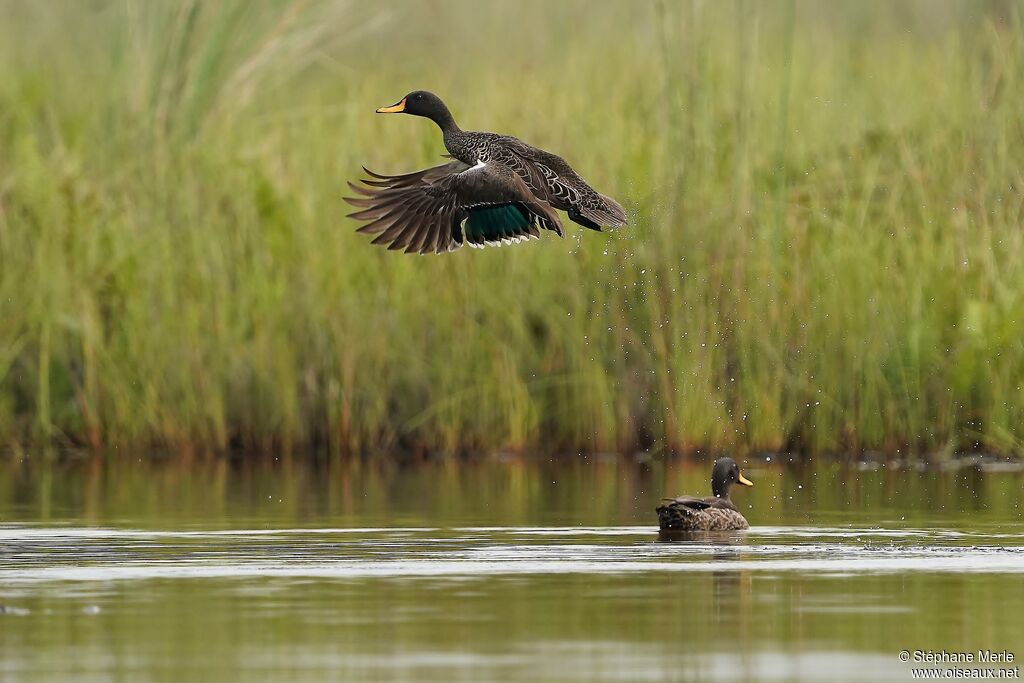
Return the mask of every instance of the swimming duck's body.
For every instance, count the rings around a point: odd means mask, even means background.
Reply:
[[[676,499],[667,500],[665,504],[657,509],[659,517],[659,526],[660,530],[701,531],[741,530],[749,528],[749,524],[740,512],[733,506],[728,507],[710,498],[702,499],[681,497]]]
[[[407,113],[431,118],[441,129],[446,149],[455,161],[422,171],[397,177],[366,172],[373,178],[362,182],[368,187],[349,185],[363,197],[346,200],[363,209],[349,216],[371,222],[358,230],[378,235],[372,242],[388,244],[390,249],[424,253],[451,251],[467,243],[473,246],[508,243],[540,236],[539,227],[563,235],[561,222],[554,209],[566,210],[571,220],[599,232],[602,225],[616,227],[626,224],[626,214],[617,202],[595,191],[561,157],[531,146],[514,137],[491,133],[460,130],[444,103],[432,93],[417,91],[406,96],[397,104],[376,110],[381,113]]]
[[[685,496],[664,499],[664,504],[656,509],[659,519],[659,528],[663,531],[718,531],[741,530],[749,528],[749,524],[730,499],[729,494],[732,484],[737,483],[747,486],[754,485],[741,474],[735,461],[730,458],[721,458],[714,463],[711,482],[713,496],[704,498]]]

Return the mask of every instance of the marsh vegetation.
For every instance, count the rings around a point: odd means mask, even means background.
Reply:
[[[964,450],[1018,452],[1024,433],[1024,170],[1024,28],[1018,3],[895,2],[559,3],[222,2],[2,2],[0,27],[0,443],[132,447],[367,450],[372,448],[606,450],[643,448],[951,453]],[[443,148],[430,123],[372,114],[414,87],[440,92],[467,128],[507,132],[566,156],[593,184],[624,202],[632,222],[626,230],[441,257],[406,257],[370,248],[345,216],[344,185],[361,167],[400,173],[436,161]]]

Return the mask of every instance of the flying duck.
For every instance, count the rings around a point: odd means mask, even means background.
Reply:
[[[357,220],[369,222],[357,231],[377,236],[371,242],[409,253],[444,253],[468,244],[473,247],[506,244],[539,237],[541,228],[563,236],[562,224],[555,209],[565,210],[572,221],[598,232],[602,226],[617,227],[626,224],[626,212],[616,201],[595,191],[561,157],[529,145],[516,138],[492,133],[461,131],[443,100],[428,91],[413,91],[393,105],[376,109],[377,113],[403,113],[429,118],[440,127],[451,162],[405,175],[387,176],[364,169],[370,178],[349,185],[360,197],[345,197],[346,201],[361,210],[348,215]]]
[[[711,484],[713,496],[705,498],[686,496],[663,499],[664,504],[656,509],[659,520],[660,531],[718,531],[741,530],[749,528],[749,524],[730,499],[729,493],[733,484],[738,483],[748,487],[754,485],[740,473],[738,465],[732,458],[724,457],[715,461],[712,471]]]

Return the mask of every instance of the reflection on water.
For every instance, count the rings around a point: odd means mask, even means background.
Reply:
[[[152,680],[529,680],[576,681],[910,680],[910,666],[898,661],[900,649],[1011,649],[1024,641],[1024,550],[1019,472],[870,470],[825,464],[812,468],[777,462],[748,462],[756,487],[735,496],[753,526],[750,531],[673,540],[658,536],[653,507],[662,495],[705,489],[707,466],[645,465],[607,459],[587,464],[504,458],[461,462],[320,464],[81,460],[42,468],[8,460],[0,473],[0,680]]]

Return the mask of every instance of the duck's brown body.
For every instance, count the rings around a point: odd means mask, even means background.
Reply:
[[[740,512],[733,507],[715,506],[702,507],[694,506],[691,502],[669,501],[656,509],[659,519],[659,528],[663,531],[724,531],[749,529],[749,524]],[[714,499],[699,499],[704,502]],[[718,503],[725,502],[718,499]]]
[[[707,497],[682,496],[675,498],[665,498],[663,504],[656,509],[659,520],[660,531],[683,532],[729,531],[749,529],[749,524],[733,503],[729,495],[732,484],[737,483],[747,486],[752,486],[751,482],[742,476],[736,463],[730,458],[720,458],[714,463],[711,480],[713,496]]]
[[[626,213],[616,201],[597,192],[561,157],[530,145],[514,137],[484,132],[465,132],[457,129],[444,135],[446,148],[453,157],[471,166],[478,164],[491,164],[511,169],[523,180],[534,197],[568,213],[573,221],[599,232],[602,225],[618,227],[626,223]]]

